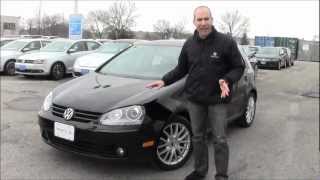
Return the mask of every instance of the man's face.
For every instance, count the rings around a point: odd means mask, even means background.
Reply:
[[[196,29],[198,32],[200,37],[202,38],[206,38],[212,30],[212,18],[208,9],[204,8],[200,8],[196,10],[194,14],[194,22],[193,22],[196,27]]]

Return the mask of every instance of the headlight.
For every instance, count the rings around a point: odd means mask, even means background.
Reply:
[[[52,104],[52,92],[50,92],[46,97],[43,103],[42,109],[45,111],[48,111],[50,108]]]
[[[44,64],[45,62],[45,60],[43,59],[35,59],[37,60],[33,60],[33,64]]]
[[[120,108],[109,112],[103,115],[100,120],[100,123],[104,125],[140,125],[142,122],[145,114],[145,110],[143,106],[133,105],[135,106],[124,107],[126,108]]]

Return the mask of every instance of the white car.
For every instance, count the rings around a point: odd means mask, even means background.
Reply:
[[[0,53],[1,57],[0,66],[0,72],[4,72],[9,75],[14,75],[15,73],[15,64],[16,60],[20,55],[28,53],[34,50],[37,50],[51,42],[50,40],[44,39],[18,39],[8,43],[1,47]]]
[[[129,41],[119,40],[115,40],[113,41],[107,42],[105,43],[98,49],[93,53],[77,58],[77,59],[74,64],[73,69],[73,76],[77,77],[88,73],[95,70],[98,67],[115,55],[122,52],[123,51],[132,46],[133,42],[137,40]]]
[[[72,69],[75,59],[81,56],[91,53],[95,50],[101,46],[101,43],[93,40],[81,40],[59,39],[56,39],[52,41],[53,42],[44,48],[43,48],[38,52],[20,56],[15,65],[16,71],[17,74],[21,74],[27,76],[36,75],[40,75],[51,76],[52,79],[57,80],[62,79],[65,74],[72,73]]]

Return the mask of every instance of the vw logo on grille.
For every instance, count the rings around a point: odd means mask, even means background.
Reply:
[[[67,108],[64,112],[63,117],[67,120],[69,120],[73,117],[74,111],[72,108]]]

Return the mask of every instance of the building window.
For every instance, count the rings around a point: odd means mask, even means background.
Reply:
[[[7,30],[15,30],[16,29],[15,24],[16,23],[4,23],[4,29]]]

